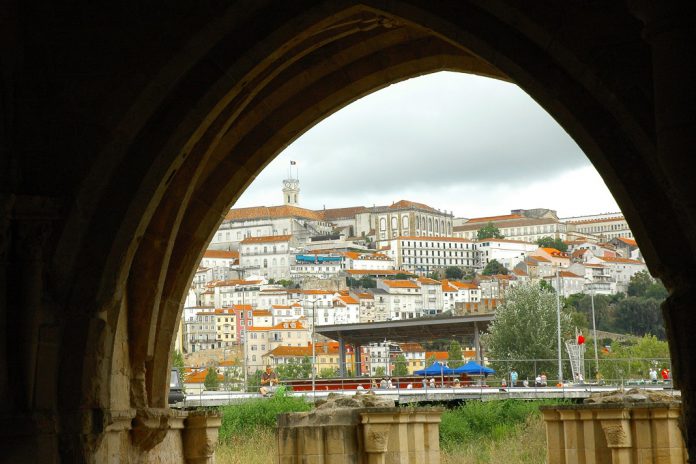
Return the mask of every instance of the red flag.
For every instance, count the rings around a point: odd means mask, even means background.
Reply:
[[[585,343],[585,337],[581,334],[579,334],[577,338],[577,341],[578,345],[581,345]]]

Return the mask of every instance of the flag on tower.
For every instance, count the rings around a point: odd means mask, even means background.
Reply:
[[[296,165],[296,162],[291,160],[290,163],[292,165]]]

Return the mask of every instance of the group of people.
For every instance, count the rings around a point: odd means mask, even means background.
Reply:
[[[663,367],[659,372],[659,374],[664,382],[669,381],[670,379],[670,370],[665,367]],[[658,379],[658,372],[656,368],[650,368],[649,373],[650,382],[657,383]]]

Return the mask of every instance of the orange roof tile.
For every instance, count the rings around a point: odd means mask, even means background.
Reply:
[[[234,259],[239,259],[239,252],[237,251],[215,250],[207,249],[204,253],[203,257],[206,258]]]
[[[414,275],[406,271],[390,270],[351,270],[353,269],[344,271],[348,274],[353,275],[394,275],[399,274]]]
[[[343,295],[338,298],[341,300],[345,303],[348,304],[358,304],[358,301],[353,298],[353,297],[345,295]]]
[[[185,383],[203,383],[207,374],[207,369],[203,369],[198,371],[193,372],[185,376]],[[223,381],[225,377],[221,374],[217,374],[218,380]]]
[[[225,217],[225,221],[238,221],[255,219],[268,218],[296,217],[320,221],[324,219],[321,213],[294,206],[285,205],[279,206],[267,207],[263,206],[259,207],[235,208],[230,210]]]
[[[428,351],[430,352],[426,352],[426,360],[431,358],[433,357],[437,360],[446,361],[449,357],[449,355],[447,351]]]
[[[600,259],[607,262],[612,262],[630,264],[636,264],[643,265],[644,263],[636,260],[618,257],[614,257],[604,256],[600,258]]]
[[[404,240],[427,241],[433,241],[454,242],[458,242],[473,243],[472,240],[456,237],[451,237],[417,236],[400,236],[393,239],[387,239],[390,240]]]
[[[355,216],[360,213],[366,212],[367,208],[363,206],[359,206],[355,207],[336,208],[321,210],[316,212],[322,216],[325,221],[332,221],[338,219],[347,218],[351,218]]]
[[[635,240],[623,237],[619,237],[616,239],[628,245],[633,247],[637,247],[637,243]]]
[[[521,219],[524,217],[516,214],[510,214],[508,215],[503,215],[486,217],[482,217],[469,219],[466,223],[472,223],[491,222],[500,221],[502,220]]]
[[[387,286],[391,288],[420,288],[415,282],[408,280],[384,280],[383,283]]]
[[[262,310],[256,309],[258,310],[253,310],[252,313],[253,316],[256,317],[272,316],[272,314],[270,311],[266,310]]]
[[[423,284],[430,285],[439,285],[441,284],[440,281],[426,277],[419,277],[418,276],[417,281]]]
[[[403,352],[423,352],[425,351],[423,347],[420,343],[403,343],[399,344],[400,347]]]
[[[244,239],[239,243],[243,244],[265,243],[278,242],[285,242],[289,241],[292,237],[292,235],[278,235],[276,236],[268,236],[252,237],[248,237]]]
[[[406,200],[401,200],[388,207],[392,209],[414,208],[427,210],[427,211],[439,213],[440,211],[436,210],[436,209],[424,204],[410,201]],[[445,214],[447,213],[442,213]]]
[[[357,294],[360,299],[374,299],[374,295],[370,293],[366,293],[359,293]]]

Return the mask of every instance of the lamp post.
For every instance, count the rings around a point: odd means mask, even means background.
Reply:
[[[590,283],[586,285],[590,288],[591,304],[592,318],[593,330],[594,350],[596,367],[595,376],[599,373],[598,346],[597,348],[597,337],[595,317],[594,289],[594,285],[590,279],[586,278],[584,279]]]
[[[558,362],[558,379],[560,384],[564,383],[563,382],[562,358],[561,343],[561,333],[560,310],[560,293],[561,289],[560,284],[560,278],[559,269],[560,265],[556,265],[556,279],[557,283],[556,288],[557,323],[557,340]]]
[[[315,334],[315,325],[316,317],[315,319],[316,308],[316,304],[319,299],[315,298],[317,299],[305,301],[312,304],[312,330],[311,334],[312,356],[311,383],[312,387],[312,392],[315,393],[316,377],[316,357]]]

